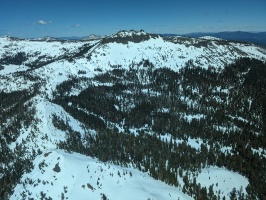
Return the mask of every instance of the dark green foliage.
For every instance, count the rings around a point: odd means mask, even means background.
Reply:
[[[56,103],[61,104],[61,105],[67,112],[71,113],[72,117],[73,117],[78,120],[82,123],[86,125],[88,127],[93,128],[91,129],[101,130],[106,128],[106,126],[103,120],[97,116],[93,114],[89,114],[86,112],[82,110],[80,110],[72,106],[69,106],[67,103],[68,99],[62,99],[62,101],[57,100]]]
[[[61,167],[60,169],[59,164],[58,162],[53,169],[53,171],[57,172],[58,174],[61,170]]]
[[[29,93],[28,95],[29,91],[25,89],[22,91],[15,91],[10,93],[0,92],[0,102],[1,110],[5,108],[20,102],[25,102],[29,97]]]
[[[35,110],[30,108],[30,104],[26,105],[25,106],[25,102],[31,98],[34,95],[35,91],[33,93],[27,90],[22,90],[24,91],[19,91],[8,93],[0,92],[0,120],[1,124],[0,125],[1,137],[5,137],[5,141],[9,144],[12,142],[15,142],[20,133],[20,129],[23,127],[28,128],[33,119],[33,115],[35,114]],[[7,122],[10,118],[15,120],[11,120],[8,124]]]
[[[0,185],[5,187],[0,187],[0,199],[8,199],[9,195],[12,194],[14,186],[18,183],[23,173],[28,172],[32,169],[32,159],[37,155],[33,150],[31,155],[26,156],[28,153],[28,149],[26,149],[24,145],[26,142],[23,138],[21,144],[16,143],[14,150],[9,149],[9,144],[16,141],[20,135],[22,127],[23,128],[27,129],[34,121],[35,110],[30,102],[28,102],[36,93],[38,89],[36,84],[36,87],[31,90],[26,90],[7,93],[3,92],[0,92],[0,158]]]
[[[54,115],[53,114],[52,119],[53,126],[60,130],[65,131],[67,131],[70,127],[69,125],[65,123],[66,122],[58,117],[59,116]]]
[[[247,88],[251,88],[255,90],[258,93],[265,94],[266,90],[266,71],[265,64],[257,60],[251,60],[245,65],[250,66],[250,68],[248,72],[245,76],[244,86]]]
[[[71,56],[71,60],[72,59],[83,56],[83,55],[89,51],[94,45],[91,46],[90,44],[84,44],[83,46],[79,48],[77,53],[74,54],[76,55]]]
[[[6,64],[21,65],[27,60],[27,55],[23,52],[20,52],[16,53],[17,54],[11,56],[7,55],[4,55],[2,59],[0,59],[0,64]]]
[[[101,199],[103,200],[107,200],[107,198],[105,194],[103,193],[104,194],[100,194],[102,195]]]

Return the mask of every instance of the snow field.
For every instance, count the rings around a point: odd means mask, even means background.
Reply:
[[[197,183],[198,181],[201,185],[202,186],[206,186],[204,187],[208,188],[212,185],[213,185],[213,189],[216,194],[218,194],[219,189],[221,192],[221,196],[226,195],[226,198],[229,199],[230,192],[235,188],[238,190],[242,187],[243,189],[243,193],[246,194],[246,190],[245,189],[248,184],[248,179],[237,173],[228,170],[223,168],[220,168],[212,166],[213,167],[202,169],[197,178]]]
[[[22,183],[16,186],[14,194],[11,198],[11,200],[16,200],[22,198],[16,194],[26,193],[27,195],[29,190],[31,194],[27,197],[40,198],[40,190],[47,195],[45,196],[60,199],[63,194],[65,198],[72,199],[101,199],[101,194],[105,194],[110,199],[127,199],[131,200],[140,199],[152,199],[156,200],[171,199],[190,200],[192,198],[184,194],[175,187],[169,186],[162,182],[155,180],[144,173],[132,168],[124,168],[117,166],[100,162],[96,159],[75,153],[70,154],[60,150],[48,151],[38,156],[34,161],[34,170],[28,174],[23,174]],[[23,184],[23,182],[29,181],[31,179],[32,184]],[[55,169],[57,164],[59,168]]]

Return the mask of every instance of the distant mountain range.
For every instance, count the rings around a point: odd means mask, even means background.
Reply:
[[[90,35],[82,37],[76,36],[63,37],[59,37],[56,39],[63,40],[89,40],[100,39],[104,37],[102,36],[97,35],[93,34],[90,34]]]
[[[191,33],[185,34],[181,34],[181,36],[191,37],[193,38],[197,38],[205,36],[210,36],[224,39],[233,41],[250,42],[259,45],[266,46],[266,32],[259,32],[255,33],[249,32],[236,31],[234,32],[221,32],[215,33],[203,32]],[[180,36],[180,34],[159,34],[162,36]]]

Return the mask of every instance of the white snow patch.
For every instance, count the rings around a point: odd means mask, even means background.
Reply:
[[[26,71],[28,68],[29,70],[29,67],[21,65],[3,65],[4,69],[2,70],[0,70],[0,75],[5,75],[10,74],[15,72]]]
[[[89,199],[101,199],[101,194],[105,194],[110,199],[126,199],[130,200],[141,199],[152,199],[156,200],[171,199],[190,200],[192,198],[184,194],[177,188],[151,178],[147,173],[144,173],[132,168],[124,168],[110,164],[103,163],[90,157],[75,153],[70,154],[60,150],[48,151],[38,156],[34,161],[34,169],[29,173],[22,176],[22,184],[18,184],[15,188],[11,200],[20,200],[23,192],[30,197],[38,199],[40,196],[40,191],[54,199],[60,199],[63,194],[65,198],[82,200]],[[32,184],[29,183],[23,184],[27,180],[31,180]],[[28,190],[31,195],[27,192]]]
[[[197,183],[198,181],[201,185],[202,186],[206,186],[204,187],[209,188],[213,183],[213,188],[214,192],[218,193],[218,190],[221,190],[221,194],[227,196],[227,199],[229,199],[229,195],[231,191],[235,188],[238,190],[242,187],[243,189],[243,193],[246,194],[246,190],[245,189],[248,184],[248,179],[239,174],[235,172],[233,172],[223,168],[213,167],[202,169],[197,178]]]

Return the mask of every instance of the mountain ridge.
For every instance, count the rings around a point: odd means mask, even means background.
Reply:
[[[156,34],[165,37],[172,37],[179,36],[197,38],[207,36],[211,36],[227,40],[242,42],[248,42],[253,43],[259,45],[266,46],[266,31],[255,32],[243,31],[224,31],[220,32],[195,32],[182,34],[162,33],[158,33]],[[48,37],[53,38],[55,38],[59,40],[81,40],[101,38],[107,37],[109,36],[103,36],[92,34],[88,36],[71,36],[65,37],[67,36],[54,37],[50,36],[42,37],[44,38]],[[26,38],[29,39],[36,40],[39,38]],[[10,36],[0,36],[3,37],[12,37]],[[93,38],[89,36],[98,36]],[[136,32],[138,32],[134,30],[130,30]],[[122,31],[118,31],[118,33],[120,32]],[[142,29],[140,32],[143,31]],[[22,39],[24,38],[19,38]]]
[[[207,36],[211,36],[227,40],[243,42],[248,42],[253,43],[259,45],[266,46],[266,32],[254,32],[236,31],[226,31],[222,32],[199,32],[195,33],[179,34],[161,34],[159,35],[166,36],[183,36],[195,38]]]

